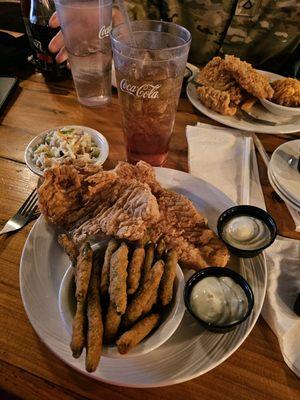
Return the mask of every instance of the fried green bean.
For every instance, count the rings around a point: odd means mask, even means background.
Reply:
[[[167,255],[167,259],[159,290],[159,295],[162,305],[165,306],[171,302],[173,295],[173,291],[174,283],[176,275],[176,270],[177,266],[178,258],[177,252],[174,250],[170,250]]]
[[[134,294],[138,288],[140,282],[142,269],[143,264],[145,256],[145,251],[144,247],[137,246],[134,250],[129,263],[128,267],[127,288],[127,293],[130,294]]]
[[[100,300],[100,266],[98,260],[93,265],[90,281],[88,292],[87,303],[87,331],[86,354],[86,370],[89,372],[94,372],[99,364],[100,359],[102,350],[103,332],[102,312]]]
[[[101,296],[104,300],[108,295],[109,281],[109,275],[110,263],[112,254],[116,251],[118,247],[118,243],[115,239],[111,239],[113,240],[110,240],[107,246],[105,253],[104,260],[101,273],[101,281],[100,286]]]
[[[164,268],[164,263],[161,259],[155,263],[155,265],[146,273],[145,280],[141,287],[127,308],[126,312],[123,319],[124,327],[126,328],[134,324],[147,308],[148,303],[151,298],[158,289],[163,272]]]
[[[127,277],[128,255],[128,248],[126,244],[122,243],[120,247],[114,252],[111,258],[110,267],[110,279],[109,288],[110,304],[113,304],[118,314],[122,315],[125,313],[127,304]]]
[[[143,340],[154,328],[157,324],[159,320],[159,314],[153,314],[146,317],[138,322],[129,330],[122,334],[120,338],[116,342],[118,349],[119,353],[126,354],[131,349]]]

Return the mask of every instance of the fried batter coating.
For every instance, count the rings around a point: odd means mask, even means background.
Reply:
[[[112,343],[116,336],[121,322],[121,315],[117,313],[117,312],[113,304],[110,303],[106,317],[104,327],[104,340],[106,344]]]
[[[110,303],[113,304],[118,314],[122,315],[125,313],[127,304],[127,287],[126,283],[127,279],[128,253],[128,248],[126,244],[122,243],[118,249],[114,252],[111,258],[110,265],[110,278],[109,289]]]
[[[243,97],[243,94],[241,89],[232,76],[224,67],[224,60],[219,57],[215,57],[210,61],[209,61],[205,67],[200,71],[195,81],[204,86],[208,86],[218,90],[227,92],[230,97],[230,102],[238,105],[241,101]]]
[[[107,246],[105,253],[104,260],[101,273],[101,281],[100,286],[101,296],[103,300],[107,297],[108,293],[109,283],[109,277],[110,263],[112,255],[117,248],[118,246],[117,240],[113,239],[111,240],[110,240]]]
[[[167,255],[167,259],[160,285],[159,292],[160,299],[163,306],[165,306],[171,302],[173,295],[173,290],[176,273],[178,258],[177,252],[174,250],[170,250]]]
[[[94,372],[99,364],[102,348],[103,334],[103,330],[102,313],[100,299],[100,267],[99,262],[94,262],[93,265],[90,281],[88,292],[87,303],[87,318],[88,322],[87,327],[86,359],[86,370],[89,372]]]
[[[206,86],[202,86],[197,89],[198,96],[203,105],[223,115],[231,116],[235,114],[237,110],[236,106],[232,105],[230,100],[230,96],[228,92],[219,90],[212,87]]]
[[[63,248],[66,254],[67,254],[71,261],[73,266],[77,265],[76,264],[77,258],[79,254],[79,251],[77,247],[73,241],[65,234],[62,234],[58,236],[58,242]]]
[[[164,268],[164,263],[161,259],[154,264],[154,265],[147,273],[144,282],[134,298],[127,308],[124,318],[123,322],[125,327],[132,326],[143,313],[147,306],[149,301],[158,288],[160,283]]]
[[[255,96],[251,96],[243,102],[240,107],[240,108],[246,112],[249,112],[254,105],[257,101],[257,98],[253,97]]]
[[[144,263],[145,254],[145,250],[144,247],[139,246],[134,249],[128,268],[127,287],[127,293],[130,294],[134,294],[138,288],[140,282],[143,263]]]
[[[77,358],[79,357],[82,351],[85,344],[85,335],[86,317],[85,313],[86,309],[86,300],[89,284],[92,267],[93,252],[89,243],[83,244],[80,249],[80,253],[77,260],[75,279],[76,285],[76,311],[75,316],[73,322],[73,329],[71,342],[70,346],[74,357]]]
[[[90,278],[92,268],[93,258],[93,251],[89,243],[86,243],[81,246],[79,256],[77,260],[76,271],[76,299],[85,301],[88,289]]]
[[[145,256],[143,268],[142,282],[144,282],[148,272],[151,268],[154,260],[155,247],[154,243],[150,243],[146,246],[145,255]]]
[[[131,349],[143,340],[154,328],[157,324],[159,320],[159,314],[153,314],[146,317],[140,321],[135,324],[131,329],[121,335],[121,336],[116,342],[118,349],[120,354],[126,354]]]
[[[86,310],[85,303],[81,301],[77,301],[76,312],[72,324],[72,336],[70,346],[72,352],[73,358],[79,358],[85,345],[86,314]]]
[[[166,246],[165,242],[162,237],[158,242],[157,246],[156,247],[156,258],[158,259],[162,258],[163,255],[166,250]]]
[[[226,55],[224,62],[224,68],[229,72],[230,72],[239,85],[243,88],[249,93],[258,98],[264,99],[267,98],[272,98],[273,90],[266,76],[254,69],[251,64],[240,60],[239,58],[232,55]]]
[[[274,90],[274,94],[272,98],[272,102],[276,103],[283,106],[294,107],[300,107],[300,81],[296,79],[290,78],[284,78],[286,79],[277,80],[271,84]]]

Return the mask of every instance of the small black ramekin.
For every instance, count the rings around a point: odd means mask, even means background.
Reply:
[[[228,268],[218,267],[208,267],[197,272],[186,282],[184,292],[184,299],[186,307],[191,314],[199,321],[204,328],[213,332],[218,333],[224,333],[228,332],[232,330],[246,320],[249,316],[252,311],[254,304],[254,296],[251,288],[247,281],[238,273]],[[223,325],[215,325],[204,321],[197,316],[193,311],[190,305],[190,298],[191,292],[195,284],[201,280],[210,276],[218,277],[223,276],[232,278],[235,282],[241,286],[245,293],[248,301],[248,306],[247,311],[242,319],[231,324]]]
[[[241,205],[232,207],[223,212],[218,219],[217,226],[218,234],[220,238],[225,244],[231,253],[239,257],[244,258],[248,258],[253,257],[259,254],[266,248],[270,246],[274,241],[277,235],[277,227],[275,222],[271,215],[262,209],[254,206],[246,205]],[[246,216],[253,217],[259,219],[264,222],[269,230],[271,235],[270,240],[267,244],[259,248],[251,250],[243,250],[235,247],[230,244],[226,240],[223,236],[223,228],[226,222],[237,216]]]

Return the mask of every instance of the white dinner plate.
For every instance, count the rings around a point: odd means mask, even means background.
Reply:
[[[69,347],[70,337],[63,325],[59,312],[58,301],[58,294],[61,281],[65,272],[69,265],[67,257],[57,243],[57,234],[52,226],[47,224],[44,218],[40,217],[32,229],[28,237],[23,250],[20,266],[20,287],[23,303],[29,319],[40,339],[62,360],[75,369],[98,380],[112,384],[131,387],[155,387],[171,385],[192,379],[209,371],[227,359],[243,342],[251,331],[260,313],[265,294],[267,279],[265,261],[263,255],[250,259],[232,260],[230,266],[243,275],[251,286],[254,294],[254,308],[248,319],[234,330],[225,334],[217,334],[203,330],[197,321],[186,311],[180,326],[167,342],[155,350],[147,354],[133,358],[113,359],[102,357],[97,370],[92,374],[86,373],[84,354],[78,359],[73,358]],[[234,205],[232,201],[223,193],[213,186],[202,180],[182,172],[164,168],[156,168],[157,178],[163,186],[186,195],[208,219],[210,227],[215,230],[218,217],[224,210]]]
[[[251,122],[241,119],[236,116],[224,116],[208,108],[202,104],[197,95],[196,86],[191,80],[187,86],[187,95],[192,105],[205,115],[214,120],[227,126],[245,131],[270,134],[286,134],[300,131],[300,119],[295,122],[282,124],[274,126],[271,126],[255,122]],[[274,120],[274,115],[272,114],[266,109],[262,113],[262,109],[258,101],[258,106],[254,105],[253,108],[257,107],[257,113],[260,119]],[[264,74],[271,80],[281,79],[285,77],[280,75],[265,71],[259,71]]]
[[[289,196],[288,196],[286,192],[283,191],[276,181],[275,177],[274,177],[271,169],[269,164],[268,169],[268,178],[271,185],[274,190],[283,201],[284,201],[297,211],[300,212],[300,205],[296,202]]]
[[[284,192],[287,192],[291,198],[293,198],[298,204],[300,201],[300,173],[295,169],[290,167],[287,161],[283,159],[280,155],[281,151],[294,157],[299,158],[300,152],[300,139],[286,142],[276,148],[272,155],[270,162],[270,166],[273,175],[275,179],[278,183],[279,188],[282,188]]]

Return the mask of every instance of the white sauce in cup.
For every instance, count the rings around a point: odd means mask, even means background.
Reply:
[[[226,276],[214,277],[213,275],[200,280],[192,289],[190,296],[190,306],[195,315],[205,322],[215,325],[225,325],[232,324],[241,320],[246,314],[248,307],[248,300],[243,288],[231,278]]]
[[[265,223],[260,219],[244,215],[240,216],[234,217],[225,223],[222,231],[222,235],[226,242],[232,246],[238,249],[245,250],[255,250],[269,244],[271,239],[271,235],[270,231]]]

